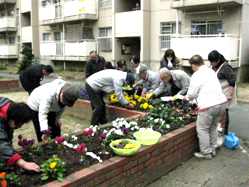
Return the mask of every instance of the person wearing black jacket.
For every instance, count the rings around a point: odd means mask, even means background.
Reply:
[[[0,158],[6,160],[8,166],[9,165],[10,166],[16,164],[20,167],[26,170],[33,170],[37,172],[40,172],[40,168],[36,163],[30,162],[26,162],[26,161],[22,159],[21,155],[17,153],[14,149],[12,145],[13,134],[15,129],[21,128],[24,123],[26,123],[31,120],[31,111],[26,103],[16,103],[8,99],[9,98],[0,97]]]
[[[104,57],[98,55],[96,51],[91,51],[90,54],[90,60],[87,62],[86,67],[85,74],[85,78],[87,78],[91,76],[93,74],[102,70],[104,70],[105,64],[106,61],[105,61]]]
[[[53,69],[52,66],[48,65],[38,64],[33,66],[32,66],[27,69],[19,76],[20,80],[21,83],[25,91],[27,91],[29,94],[30,95],[32,91],[36,88],[40,86],[40,81],[42,81],[44,77],[44,75],[48,75],[51,73],[53,73]]]

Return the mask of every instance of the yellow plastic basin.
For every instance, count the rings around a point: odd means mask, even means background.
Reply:
[[[135,148],[131,149],[122,149],[116,148],[113,146],[117,143],[116,142],[123,140],[121,139],[113,141],[110,143],[110,147],[113,149],[114,153],[115,153],[120,156],[131,156],[135,154],[141,146],[141,145],[138,141],[129,139],[125,139],[125,140],[129,140],[131,142],[129,143],[135,144],[139,144],[139,146]]]
[[[155,144],[160,140],[158,139],[162,136],[161,135],[159,132],[153,131],[143,131],[139,132],[135,132],[133,135],[139,143],[140,142],[143,145],[151,145]]]

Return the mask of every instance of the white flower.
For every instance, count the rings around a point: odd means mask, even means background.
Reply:
[[[74,144],[73,149],[75,149],[79,146],[75,145]]]
[[[182,121],[182,117],[179,117],[179,120]]]
[[[153,121],[156,123],[158,123],[159,119],[160,118],[158,118]]]
[[[153,120],[155,118],[152,117],[148,120]]]
[[[68,137],[68,134],[64,134],[63,136]]]
[[[164,119],[161,123],[163,125],[165,123]]]
[[[166,128],[168,128],[169,130],[170,126],[169,124],[168,124],[166,124]]]
[[[92,152],[86,152],[86,155],[90,156],[94,159],[96,159],[100,162],[103,162],[101,158],[96,155]]]
[[[122,130],[120,129],[118,129],[114,131],[115,133],[122,136],[123,134]]]
[[[71,139],[72,137],[73,141],[77,141],[78,137],[77,137],[74,135],[72,135]]]

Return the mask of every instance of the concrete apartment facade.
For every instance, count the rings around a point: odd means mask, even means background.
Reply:
[[[195,54],[199,54],[205,59],[206,65],[210,66],[207,57],[209,52],[215,49],[222,53],[232,66],[236,72],[239,82],[243,82],[248,81],[249,59],[249,41],[246,36],[249,30],[249,0],[139,0],[131,0],[127,1],[121,0],[40,0],[36,1],[28,0],[7,0],[2,2],[0,5],[1,10],[5,8],[2,4],[12,5],[14,13],[14,20],[17,19],[19,9],[20,24],[16,24],[13,31],[0,28],[0,33],[7,32],[12,32],[16,39],[15,43],[16,47],[25,44],[31,46],[36,57],[39,63],[50,64],[59,69],[84,69],[86,62],[89,58],[89,52],[95,50],[108,61],[112,61],[115,66],[118,59],[125,59],[130,67],[130,58],[134,55],[138,55],[142,62],[146,63],[152,70],[157,71],[159,67],[159,63],[165,52],[168,48],[172,48],[175,52],[177,56],[182,58],[182,68],[186,71],[190,72],[190,68],[188,64],[188,59]],[[6,54],[1,55],[0,51],[0,60],[10,61],[14,61],[13,56]],[[9,39],[1,40],[0,47],[11,47],[11,43],[6,43]],[[140,10],[132,11],[136,3],[140,3]],[[15,58],[19,57],[17,49]]]

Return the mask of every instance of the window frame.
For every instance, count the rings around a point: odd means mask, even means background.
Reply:
[[[173,35],[176,34],[176,22],[161,22],[160,25],[160,47],[161,49],[165,49],[170,48],[171,40],[171,36],[169,35]],[[178,34],[181,34],[181,22],[178,22]],[[170,28],[170,31],[164,31],[163,28]],[[167,36],[162,36],[165,35]]]
[[[218,34],[218,33],[217,29],[222,29],[223,23],[223,19],[215,19],[213,20],[192,20],[191,23],[191,28],[195,28],[199,25],[200,26],[205,26],[205,33],[202,33],[200,32],[196,34],[191,33],[191,35],[209,35]],[[217,27],[216,31],[217,33],[211,33],[210,30],[211,30],[210,27],[212,24],[212,22],[216,22],[217,23]],[[218,27],[221,23],[221,27],[222,28]],[[198,22],[200,23],[197,23]],[[214,26],[214,23],[213,24]]]

